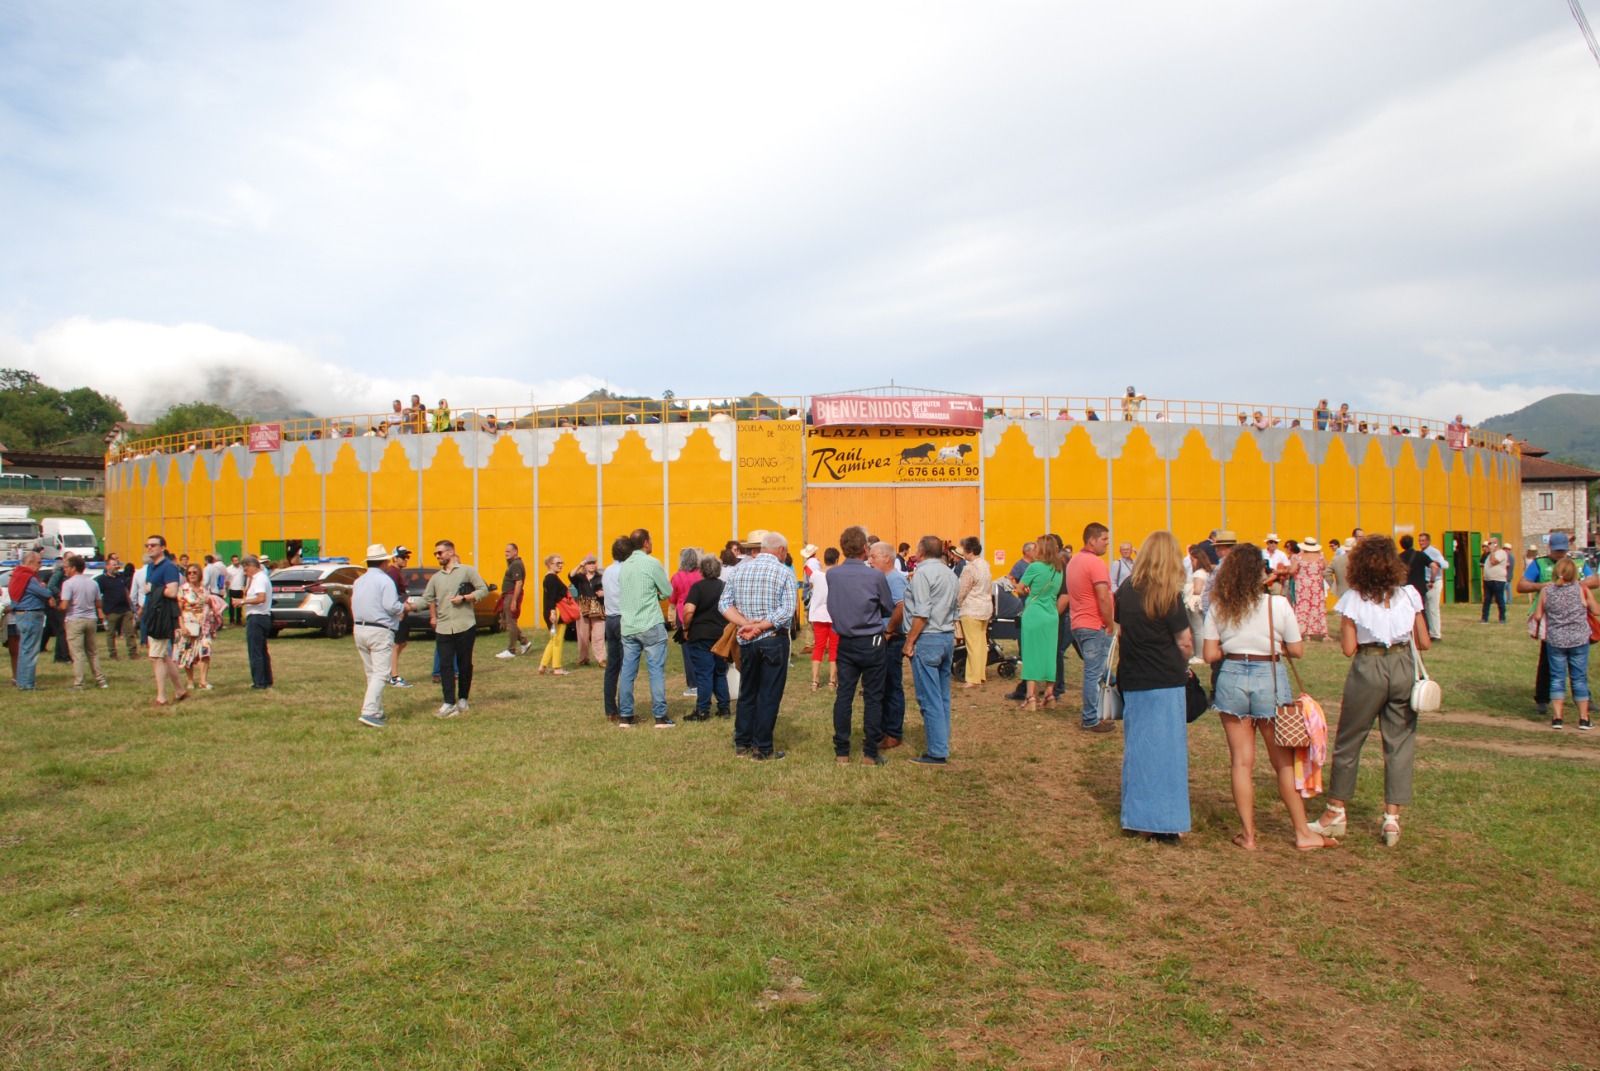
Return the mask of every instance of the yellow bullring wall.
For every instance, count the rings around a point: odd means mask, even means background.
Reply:
[[[798,421],[731,421],[434,434],[286,442],[277,450],[252,453],[242,446],[120,461],[107,465],[106,546],[129,556],[148,533],[163,533],[176,550],[198,556],[231,539],[255,550],[264,540],[317,539],[325,554],[359,559],[370,542],[426,548],[443,537],[496,581],[504,543],[517,542],[535,577],[545,554],[560,554],[571,567],[592,551],[605,561],[612,536],[642,526],[652,530],[657,554],[673,569],[681,547],[719,548],[726,539],[754,528],[777,529],[799,544],[835,545],[838,532],[805,531],[807,486],[807,428]],[[1233,528],[1241,540],[1345,536],[1358,525],[1371,532],[1471,531],[1520,541],[1520,473],[1515,455],[1406,437],[1169,423],[1080,422],[998,417],[987,419],[979,439],[979,481],[953,481],[944,494],[978,497],[979,538],[1011,561],[1021,543],[1048,529],[1077,546],[1085,523],[1099,521],[1136,546],[1152,529],[1169,528],[1187,543],[1215,528]],[[930,486],[910,461],[869,488]],[[880,532],[887,539],[914,541],[920,532]],[[944,444],[940,431],[928,429],[926,439]]]

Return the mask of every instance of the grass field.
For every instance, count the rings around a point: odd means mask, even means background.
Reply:
[[[471,714],[441,723],[436,689],[389,690],[389,728],[356,725],[361,682],[352,643],[287,634],[273,645],[278,688],[252,694],[237,629],[221,637],[212,692],[158,713],[145,664],[111,663],[112,690],[72,693],[63,667],[43,662],[42,692],[8,695],[0,729],[0,1066],[69,1068],[902,1068],[1584,1068],[1599,1054],[1596,819],[1600,734],[1551,733],[1530,708],[1533,647],[1517,624],[1489,627],[1454,609],[1431,666],[1445,688],[1446,713],[1425,719],[1414,805],[1396,850],[1375,842],[1382,758],[1370,744],[1346,844],[1334,851],[1297,855],[1260,760],[1257,809],[1265,848],[1252,855],[1235,849],[1225,750],[1215,714],[1191,728],[1194,833],[1173,849],[1119,834],[1120,734],[1079,734],[1076,701],[1061,713],[1019,714],[995,686],[957,695],[952,766],[934,771],[904,762],[922,740],[913,702],[907,744],[884,769],[832,763],[827,691],[814,695],[797,659],[777,737],[788,759],[762,765],[732,758],[727,721],[619,733],[600,715],[598,671],[541,679],[532,660],[495,661],[496,638],[481,638]],[[1346,662],[1331,646],[1311,646],[1306,682],[1334,713]],[[688,712],[675,648],[668,677],[674,715]],[[430,646],[407,651],[407,675],[426,683]]]

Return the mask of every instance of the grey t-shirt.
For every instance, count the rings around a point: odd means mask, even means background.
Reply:
[[[99,589],[95,582],[85,575],[79,574],[63,580],[60,597],[66,607],[64,616],[69,620],[89,619],[93,620],[97,617],[96,606],[99,596]]]

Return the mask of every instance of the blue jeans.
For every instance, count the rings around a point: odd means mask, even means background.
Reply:
[[[37,657],[40,650],[46,622],[46,614],[41,611],[18,611],[14,617],[20,640],[16,682],[18,688],[29,691],[35,687]]]
[[[667,656],[667,631],[663,622],[641,633],[622,636],[623,657],[619,685],[618,703],[620,716],[626,720],[634,717],[634,691],[641,653],[647,665],[653,717],[659,720],[667,716],[667,707],[664,669]]]
[[[948,758],[949,751],[951,708],[951,677],[954,643],[954,633],[936,633],[924,631],[917,639],[911,660],[914,690],[924,723],[926,755],[936,758]]]
[[[1481,621],[1488,622],[1491,604],[1497,606],[1500,624],[1506,622],[1507,601],[1507,581],[1484,580],[1483,585],[1484,596],[1482,604]]]
[[[790,643],[787,631],[779,630],[741,647],[741,667],[740,690],[734,721],[734,744],[736,748],[750,748],[765,755],[773,752],[775,726],[786,682],[789,661]]]
[[[1571,688],[1571,698],[1578,702],[1590,699],[1588,676],[1589,645],[1585,643],[1574,647],[1564,648],[1547,644],[1550,682],[1550,699],[1555,700],[1567,698],[1567,684],[1570,676]]]
[[[1075,628],[1072,635],[1084,662],[1082,721],[1083,727],[1092,727],[1099,722],[1100,691],[1106,671],[1112,637],[1102,629]]]
[[[727,712],[731,703],[727,681],[728,664],[726,660],[712,653],[711,648],[715,640],[697,640],[684,645],[683,650],[691,681],[697,690],[696,713],[705,714],[710,712],[712,698],[714,693],[719,712]]]

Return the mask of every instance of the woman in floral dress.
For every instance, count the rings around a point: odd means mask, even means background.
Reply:
[[[1294,611],[1302,636],[1323,641],[1327,640],[1327,619],[1325,574],[1327,562],[1316,538],[1308,538],[1299,544],[1299,553],[1294,560],[1293,578],[1295,582]]]
[[[207,680],[214,631],[207,620],[211,613],[210,599],[203,585],[201,567],[191,563],[178,593],[179,617],[175,638],[173,658],[185,673],[191,687],[209,691],[210,686]]]

